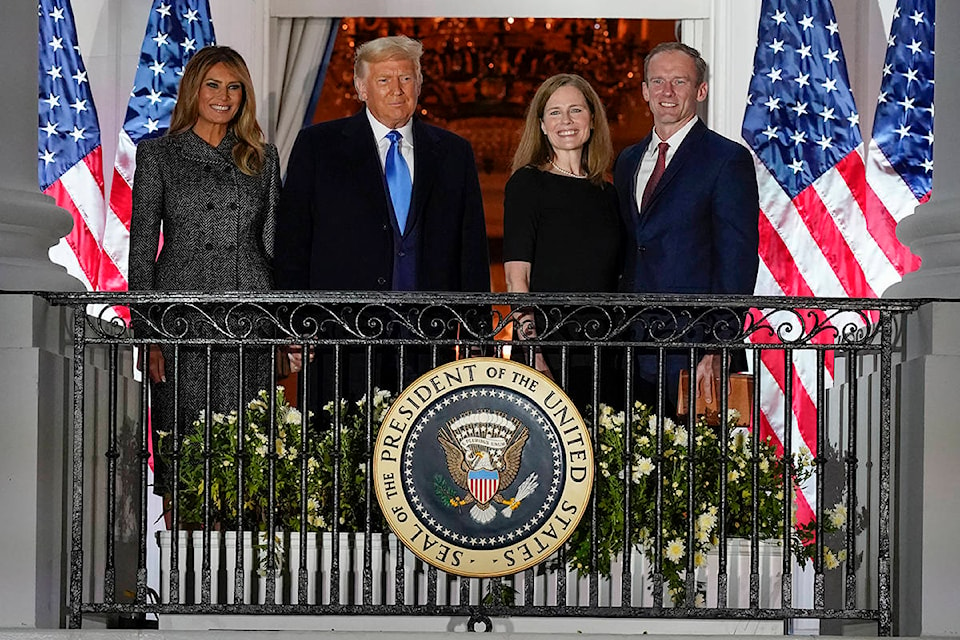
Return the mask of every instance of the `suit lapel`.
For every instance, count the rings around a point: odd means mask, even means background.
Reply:
[[[663,175],[651,195],[647,208],[642,217],[655,206],[658,200],[674,179],[682,170],[685,164],[694,157],[694,150],[698,145],[706,130],[702,120],[698,120],[684,138],[674,154]]]
[[[430,129],[417,119],[414,119],[413,127],[414,147],[414,159],[415,165],[411,207],[407,224],[407,232],[411,232],[422,219],[425,207],[434,182],[439,172],[439,153],[436,139]]]
[[[388,193],[384,174],[381,166],[377,144],[364,109],[352,117],[341,133],[345,139],[342,149],[344,159],[355,179],[359,195],[367,200],[369,207],[357,207],[357,211],[375,211],[377,216],[384,222],[389,222],[395,229],[397,225]]]
[[[637,186],[639,170],[643,157],[652,140],[652,134],[651,134],[631,149],[626,167],[629,169],[630,185],[629,193],[627,194],[632,205],[629,210],[633,215],[630,217],[636,217],[640,212],[640,203],[637,199]],[[632,224],[632,219],[625,222]]]

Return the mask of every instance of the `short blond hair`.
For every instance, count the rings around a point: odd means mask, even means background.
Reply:
[[[414,65],[418,85],[422,84],[421,58],[423,53],[423,45],[418,41],[403,35],[398,35],[378,38],[358,46],[355,53],[354,80],[355,85],[366,77],[367,65],[392,59],[410,60]]]

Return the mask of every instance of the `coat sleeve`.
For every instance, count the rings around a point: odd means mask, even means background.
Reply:
[[[481,190],[472,147],[466,142],[463,162],[464,170],[463,220],[461,232],[461,277],[460,290],[467,292],[490,292],[490,279],[489,256]]]
[[[312,252],[314,207],[315,155],[319,150],[311,148],[308,130],[302,130],[295,141],[288,163],[286,179],[280,194],[277,216],[274,258],[276,285],[280,290],[305,290],[310,288],[310,276]]]
[[[132,191],[132,203],[128,265],[128,289],[132,291],[155,289],[155,264],[157,256],[164,204],[164,189],[161,171],[160,149],[157,145],[146,142],[138,146],[136,156],[136,167]]]
[[[711,285],[711,293],[724,294],[752,294],[755,286],[759,263],[758,251],[759,241],[758,223],[759,213],[759,199],[755,167],[749,152],[739,144],[721,169],[713,198],[713,219],[714,227],[712,257],[714,267]]]
[[[266,185],[266,192],[264,196],[265,208],[263,222],[262,239],[263,251],[268,263],[272,265],[274,263],[277,220],[277,211],[279,203],[281,184],[278,154],[275,145],[267,144],[265,150],[265,161],[263,169]]]

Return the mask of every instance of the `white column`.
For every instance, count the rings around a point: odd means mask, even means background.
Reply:
[[[5,61],[0,67],[0,84],[3,88],[3,113],[0,119],[0,202],[0,290],[77,290],[82,286],[62,268],[51,263],[46,252],[71,229],[72,221],[69,215],[39,191],[37,172],[38,94],[37,53],[38,20],[36,2],[6,2],[0,22],[0,59]]]
[[[887,290],[884,297],[941,297],[960,298],[960,67],[955,63],[960,49],[960,4],[954,0],[938,0],[936,10],[935,100],[936,112],[934,123],[934,175],[931,201],[917,208],[915,213],[899,223],[896,234],[923,260],[921,268]]]
[[[960,610],[957,606],[957,576],[960,572],[960,556],[956,552],[955,535],[960,504],[956,468],[960,454],[959,401],[956,382],[960,377],[960,302],[928,304],[906,321],[906,352],[897,378],[902,382],[899,406],[898,497],[897,511],[899,534],[895,592],[897,617],[896,635],[953,636],[960,634]],[[933,197],[898,225],[897,234],[924,261],[920,269],[886,291],[886,297],[939,297],[960,298],[960,67],[955,63],[960,46],[960,1],[938,0],[936,10],[936,102]]]

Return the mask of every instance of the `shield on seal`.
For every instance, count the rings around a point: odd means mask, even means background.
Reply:
[[[498,491],[499,485],[499,472],[492,470],[472,470],[468,472],[469,490],[479,504],[483,504],[488,503]]]

